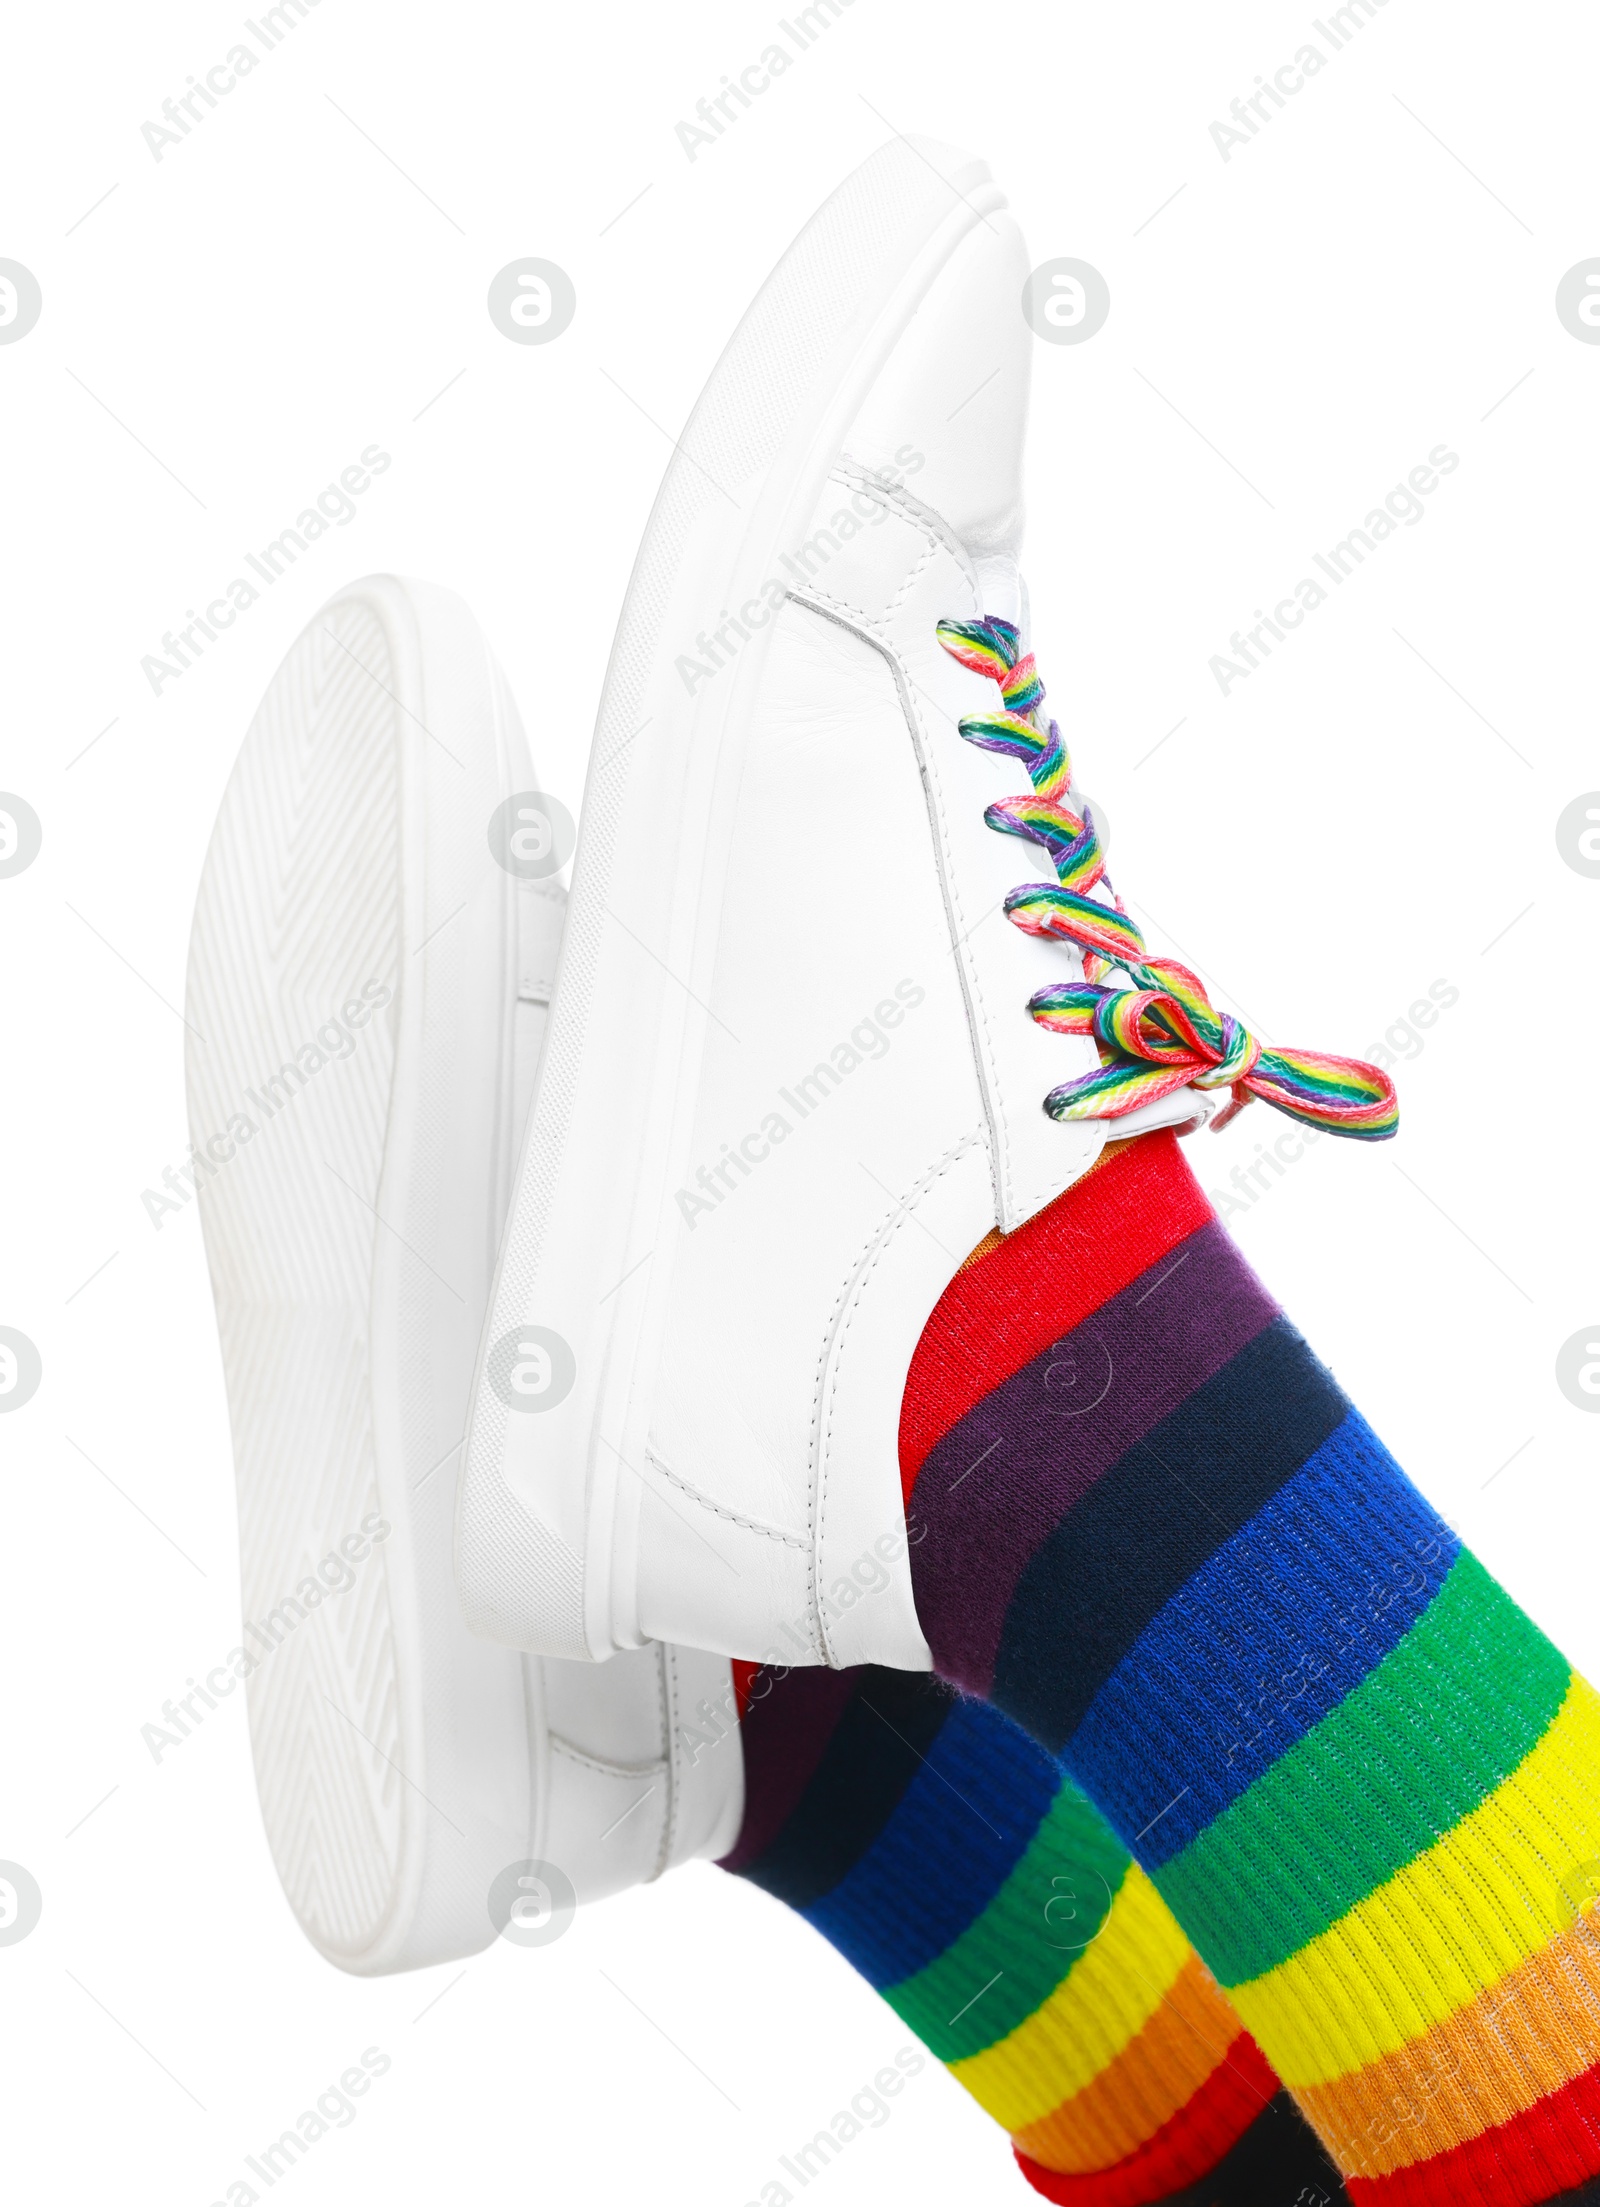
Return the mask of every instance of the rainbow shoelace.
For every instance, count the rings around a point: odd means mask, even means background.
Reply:
[[[1367,1140],[1389,1139],[1399,1123],[1394,1084],[1380,1069],[1361,1061],[1306,1051],[1267,1049],[1232,1015],[1215,1010],[1199,977],[1177,961],[1147,957],[1143,935],[1112,890],[1091,812],[1074,810],[1070,758],[1056,722],[1040,718],[1045,689],[1013,623],[990,617],[938,624],[938,640],[962,665],[997,682],[1002,709],[960,719],[958,732],[970,743],[1024,762],[1033,785],[1030,794],[998,800],[985,809],[987,825],[1037,845],[1049,853],[1056,879],[1017,886],[1004,899],[1008,919],[1028,933],[1070,941],[1083,951],[1084,980],[1052,983],[1034,992],[1026,1009],[1050,1031],[1094,1038],[1102,1061],[1099,1070],[1065,1082],[1046,1095],[1043,1108],[1057,1120],[1116,1119],[1183,1088],[1231,1088],[1231,1101],[1212,1123],[1217,1130],[1254,1097],[1317,1129]],[[1102,882],[1115,903],[1108,905],[1090,894]],[[1119,968],[1133,986],[1105,982]]]

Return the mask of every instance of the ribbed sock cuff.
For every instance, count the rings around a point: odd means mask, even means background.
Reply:
[[[1060,2207],[1242,2207],[1330,2207],[1346,2198],[1336,2170],[1251,2040],[1242,2034],[1219,2069],[1166,2125],[1134,2153],[1105,2170],[1077,2175],[1051,2171],[1018,2151],[1018,2165],[1034,2189]]]

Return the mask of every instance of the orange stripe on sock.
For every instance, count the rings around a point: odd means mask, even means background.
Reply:
[[[1035,2191],[1065,2207],[1144,2207],[1206,2177],[1254,2123],[1279,2089],[1273,2072],[1248,2034],[1240,2031],[1227,2050],[1227,2057],[1166,2124],[1132,2153],[1107,2168],[1080,2174],[1050,2169],[1017,2147],[1017,2160]]]
[[[1240,2033],[1238,2020],[1197,1957],[1191,1954],[1150,2019],[1092,2081],[1062,2102],[1049,2115],[1014,2134],[1018,2152],[1049,2170],[1078,2174],[1104,2169],[1145,2145],[1224,2066]],[[1254,2106],[1263,2105],[1277,2087],[1274,2079]]]
[[[1377,2178],[1347,2177],[1347,2192],[1357,2207],[1539,2207],[1600,2174],[1600,2068],[1599,2064],[1512,2119],[1431,2160]]]
[[[1386,2175],[1472,2141],[1583,2075],[1600,2057],[1600,1921],[1589,1914],[1471,2001],[1399,2049],[1329,2084],[1299,2089],[1298,2102],[1341,2168],[1370,2177]]]

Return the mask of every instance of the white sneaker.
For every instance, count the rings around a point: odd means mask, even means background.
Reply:
[[[188,977],[188,1087],[193,1153],[221,1335],[238,1484],[251,1736],[268,1843],[295,1916],[327,1958],[362,1974],[410,1968],[476,1951],[508,1921],[522,1927],[731,1843],[741,1810],[739,1754],[684,1756],[678,1733],[728,1696],[726,1663],[650,1647],[604,1673],[520,1656],[468,1634],[455,1599],[450,1556],[456,1466],[492,1272],[547,1013],[564,909],[558,861],[505,807],[537,786],[513,703],[486,645],[461,601],[431,586],[376,576],[338,593],[296,641],[262,701],[225,794],[198,895]]]
[[[996,707],[995,686],[940,647],[938,623],[993,615],[1022,625],[1020,470],[1032,341],[1022,310],[1027,252],[984,165],[926,141],[899,140],[872,157],[821,210],[775,269],[716,367],[664,481],[633,573],[600,709],[554,1012],[473,1408],[460,1507],[457,1571],[473,1628],[519,1647],[594,1658],[664,1637],[755,1659],[928,1667],[912,1597],[896,1448],[901,1386],[922,1327],[954,1271],[990,1229],[1018,1227],[1089,1168],[1106,1128],[1047,1117],[1046,1092],[1099,1064],[1090,1040],[1046,1033],[1025,1010],[1040,983],[1082,976],[1079,953],[1006,924],[1001,902],[1032,862],[985,824],[985,806],[1020,787],[1021,769],[959,739],[957,720]],[[1188,1093],[1140,1125],[1205,1111]]]

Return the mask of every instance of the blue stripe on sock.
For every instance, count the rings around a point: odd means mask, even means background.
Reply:
[[[1461,1545],[1353,1409],[1327,1441],[1164,1605],[1102,1688],[1064,1751],[1063,1761],[1147,1868],[1155,1869],[1178,1854],[1261,1774],[1340,1702],[1397,1643],[1437,1593]]]
[[[1349,1402],[1287,1318],[1274,1319],[1122,1456],[1060,1519],[1023,1568],[1006,1610],[990,1698],[1034,1737],[1059,1753],[1084,1721],[1094,1700],[1170,1600],[1305,1464],[1345,1420]],[[1059,1444],[1066,1453],[1073,1445],[1069,1422]]]
[[[897,1983],[932,1963],[983,1912],[1026,1851],[1061,1786],[1060,1770],[1042,1749],[984,1705],[962,1701],[950,1712],[915,1779],[870,1849],[838,1885],[802,1913],[876,1988]],[[959,1862],[961,1878],[950,1879],[945,1865]]]

